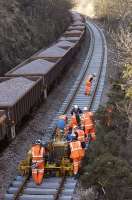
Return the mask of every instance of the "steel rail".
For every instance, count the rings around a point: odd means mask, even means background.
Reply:
[[[86,27],[90,34],[90,41],[89,50],[86,58],[79,75],[76,80],[73,86],[68,95],[63,103],[56,116],[54,120],[49,128],[49,132],[54,130],[56,125],[56,121],[57,121],[59,115],[63,114],[67,114],[68,110],[71,108],[73,101],[74,100],[81,85],[82,81],[83,81],[89,66],[89,64],[93,56],[94,47],[95,43],[95,38],[93,30],[88,26]],[[54,138],[54,135],[53,136]]]
[[[99,45],[100,44],[102,45],[100,55],[96,58],[98,62],[97,62],[99,65],[97,71],[97,78],[92,91],[92,95],[89,97],[85,97],[83,92],[84,103],[83,101],[83,106],[88,106],[90,110],[91,109],[93,105],[92,105],[96,96],[97,91],[99,86],[102,70],[103,66],[104,66],[104,62],[106,55],[106,49],[104,45],[104,38],[102,35],[102,33],[99,28],[90,22],[86,25],[89,30],[91,38],[89,51],[86,59],[82,68],[81,72],[74,85],[70,92],[70,93],[62,105],[55,119],[49,128],[49,132],[50,130],[53,132],[56,122],[57,119],[60,114],[68,113],[74,102],[77,102],[76,98],[78,97],[80,93],[79,92],[81,87],[82,87],[84,91],[84,86],[81,85],[84,84],[86,76],[93,70],[94,71],[91,66],[94,59],[93,56],[96,57],[95,53],[99,54],[98,49],[97,49]],[[53,196],[52,198],[49,191],[49,196],[46,198],[45,194],[44,194],[42,199],[59,199],[63,199],[61,196],[65,182],[68,180],[68,178],[63,179],[62,177],[61,182],[60,182],[56,189],[57,191]],[[37,200],[41,199],[39,194],[35,198],[34,195],[31,195],[31,198],[27,198],[27,196],[23,197],[21,195],[20,200],[28,200],[30,199]],[[34,191],[32,187],[31,190],[28,190],[28,183],[26,192],[30,194],[33,190],[34,193]],[[78,181],[74,181],[73,186],[74,184],[73,191],[72,189],[73,193],[77,182]],[[41,188],[45,187],[44,186],[45,185],[40,186],[39,193],[43,192],[42,191]],[[71,194],[65,198],[64,199],[68,199],[67,200],[72,198]],[[99,44],[97,38],[96,40],[96,36],[100,38],[100,42]],[[69,181],[68,185],[74,180],[70,180],[69,178]],[[37,193],[38,189],[34,186],[36,190]],[[62,197],[65,197],[65,193]],[[25,183],[22,187],[24,188]],[[5,198],[8,199],[13,199],[11,198]],[[82,105],[81,102],[79,106]],[[29,186],[31,182],[29,182]],[[23,188],[22,190],[19,191],[23,191]]]
[[[60,181],[60,185],[56,194],[55,195],[54,200],[58,200],[62,191],[62,189],[63,189],[66,178],[65,174],[62,178],[61,183]]]
[[[14,200],[18,200],[21,193],[22,193],[25,186],[29,178],[29,175],[25,177],[23,181],[21,186],[20,186],[18,190],[14,195]]]
[[[96,95],[97,90],[99,83],[101,75],[102,70],[103,68],[104,56],[105,52],[104,45],[104,39],[102,35],[102,33],[100,29],[101,28],[99,28],[95,25],[98,30],[100,33],[100,35],[102,39],[102,42],[103,46],[102,44],[103,50],[103,52],[101,57],[100,68],[99,72],[97,76],[97,79],[96,84],[93,91],[92,96],[90,100],[90,105],[89,103],[88,109],[91,110],[94,100],[94,99]]]
[[[95,39],[94,34],[91,28],[89,26],[89,31],[91,40],[89,50],[87,57],[85,61],[85,63],[83,67],[79,77],[76,81],[78,83],[75,83],[75,89],[72,94],[72,95],[70,93],[69,97],[71,95],[71,99],[69,101],[69,103],[68,103],[66,108],[65,109],[64,114],[66,114],[68,110],[71,106],[74,99],[77,94],[78,91],[85,76],[87,71],[88,67],[89,64],[91,59],[92,59],[94,47]]]

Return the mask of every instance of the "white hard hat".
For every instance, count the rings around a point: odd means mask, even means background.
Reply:
[[[78,105],[74,105],[74,108],[77,109],[78,109]]]
[[[88,107],[84,107],[83,110],[84,111],[88,111]]]
[[[94,76],[90,74],[88,77],[88,79],[94,78],[92,77]]]

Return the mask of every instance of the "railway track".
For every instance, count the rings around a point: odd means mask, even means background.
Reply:
[[[105,78],[107,59],[107,51],[106,42],[102,31],[94,24],[89,21],[86,21],[86,26],[90,33],[90,46],[89,51],[83,66],[79,75],[69,94],[63,103],[60,109],[48,130],[52,134],[55,127],[56,121],[59,115],[66,113],[67,115],[71,115],[70,114],[71,107],[75,104],[79,105],[80,108],[83,108],[84,106],[88,106],[88,108],[94,112],[98,109],[103,89]],[[14,200],[18,199],[23,200],[42,200],[40,199],[47,200],[71,200],[76,187],[77,181],[70,177],[55,177],[45,178],[43,182],[40,186],[37,186],[33,183],[32,178],[17,176],[10,186],[5,196],[5,200]],[[96,79],[92,87],[92,93],[89,97],[84,95],[84,88],[87,75],[92,73],[96,73]]]

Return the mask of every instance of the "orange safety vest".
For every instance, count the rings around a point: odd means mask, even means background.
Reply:
[[[77,130],[78,135],[78,139],[80,142],[84,142],[85,140],[85,134],[83,130]]]
[[[86,82],[85,90],[85,94],[88,95],[90,94],[90,92],[92,84],[88,79]]]
[[[79,141],[72,141],[74,142],[70,142],[70,149],[71,151],[70,158],[75,159],[82,159],[84,157],[84,153],[85,153],[83,149],[82,150],[81,142]]]
[[[91,88],[91,84],[92,85],[90,81],[88,79],[86,82],[86,86],[87,88]]]
[[[87,112],[83,114],[82,117],[82,124],[84,125],[85,129],[92,129],[94,127],[93,118],[92,120],[93,114],[92,112]]]
[[[43,155],[44,157],[45,152],[45,148],[40,146],[41,145],[36,145],[32,147],[32,162],[35,163],[40,163],[44,162]]]
[[[32,163],[35,164],[35,168],[32,169],[32,177],[34,181],[37,185],[40,185],[42,183],[44,174],[44,161],[43,157],[45,153],[45,148],[40,146],[41,145],[37,144],[33,146],[31,150],[32,150]]]
[[[74,115],[71,116],[71,121],[69,126],[73,128],[73,127],[79,125],[77,123],[76,116]]]

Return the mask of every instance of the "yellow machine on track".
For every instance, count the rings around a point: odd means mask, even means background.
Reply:
[[[45,175],[48,176],[62,176],[65,174],[69,176],[72,176],[73,174],[73,165],[69,157],[68,147],[68,143],[62,138],[64,137],[60,137],[60,134],[56,134],[54,141],[48,143],[48,152],[46,156],[45,163]],[[18,169],[21,175],[26,176],[31,174],[31,169],[32,161],[31,152],[30,150],[27,154],[26,159],[21,161],[18,167]]]

